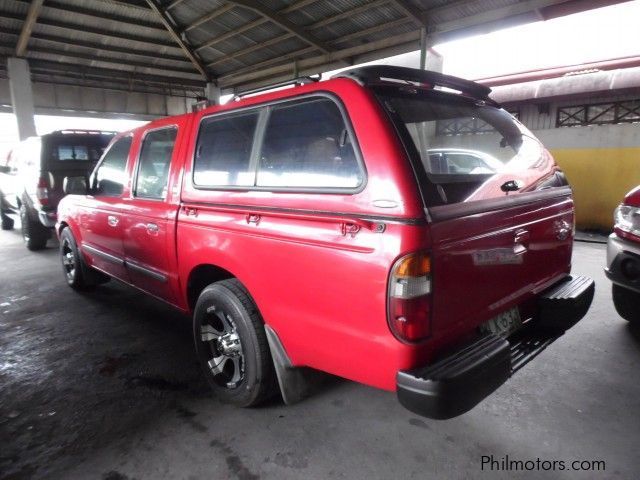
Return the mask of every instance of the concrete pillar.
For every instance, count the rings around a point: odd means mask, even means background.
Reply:
[[[425,66],[424,68],[431,71],[443,73],[443,56],[430,47],[426,52]]]
[[[212,105],[219,105],[220,103],[221,90],[216,84],[212,82],[207,82],[205,89],[205,94],[206,98],[210,103]]]
[[[19,58],[7,58],[7,65],[12,106],[17,123],[19,136],[20,140],[36,135],[36,131],[34,119],[34,105],[29,66],[27,60]]]

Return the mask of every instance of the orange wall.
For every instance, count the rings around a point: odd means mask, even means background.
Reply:
[[[564,171],[573,190],[576,209],[576,223],[578,228],[611,230],[613,223],[613,211],[630,189],[640,184],[640,147],[630,148],[594,148],[550,149],[559,165]]]

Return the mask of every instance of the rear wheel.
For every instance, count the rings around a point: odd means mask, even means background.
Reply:
[[[6,213],[2,212],[1,215],[1,226],[2,230],[12,230],[14,227],[14,220],[7,215]]]
[[[97,285],[108,281],[109,277],[93,269],[85,264],[78,250],[77,245],[72,233],[68,227],[65,227],[60,235],[60,254],[63,271],[68,285],[75,290],[88,290],[93,288]]]
[[[275,393],[275,375],[262,319],[253,301],[246,290],[237,279],[228,279],[210,285],[203,290],[198,299],[194,313],[194,338],[199,361],[209,384],[221,401],[243,407],[255,406]]]
[[[612,287],[612,293],[614,305],[619,315],[628,321],[635,324],[640,324],[640,293],[630,290],[619,285],[613,284]]]
[[[24,204],[20,208],[21,229],[24,242],[28,249],[34,251],[44,249],[48,240],[50,235],[50,231],[38,222],[31,221],[26,208]]]

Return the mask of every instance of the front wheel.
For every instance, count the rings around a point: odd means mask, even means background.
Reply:
[[[612,293],[614,305],[618,313],[621,317],[634,324],[640,324],[640,293],[630,290],[619,285],[613,284],[612,287]]]
[[[243,407],[255,406],[275,393],[275,375],[262,319],[253,301],[244,287],[237,279],[228,279],[210,285],[203,290],[199,297],[194,311],[193,332],[197,355],[207,380],[216,395],[221,401]]]

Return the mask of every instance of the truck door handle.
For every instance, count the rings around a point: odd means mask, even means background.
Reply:
[[[114,227],[115,227],[118,225],[119,221],[118,217],[117,217],[113,215],[109,215],[107,218],[107,222],[109,226]]]
[[[252,223],[257,225],[259,222],[261,218],[261,216],[257,214],[247,214],[246,217],[246,221],[249,225],[250,224]]]
[[[154,236],[158,234],[159,228],[157,224],[151,223],[149,223],[145,226],[147,227],[147,231],[150,235],[154,235]]]
[[[197,216],[198,211],[196,208],[190,207],[184,207],[183,210],[186,216]]]
[[[522,229],[515,231],[514,242],[514,253],[519,254],[524,253],[527,249],[529,242],[530,236],[529,231]]]
[[[341,234],[344,236],[350,235],[353,237],[360,231],[361,227],[360,225],[356,223],[344,222],[341,225]]]

